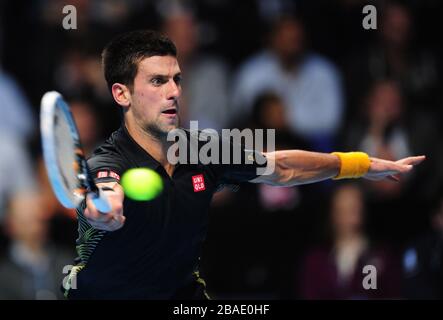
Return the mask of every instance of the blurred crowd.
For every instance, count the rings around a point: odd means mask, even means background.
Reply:
[[[244,184],[238,192],[223,191],[215,195],[210,214],[210,227],[202,259],[202,276],[207,279],[209,293],[218,299],[443,299],[443,96],[441,55],[443,47],[443,32],[440,21],[443,7],[439,1],[281,0],[252,0],[238,1],[216,0],[185,1],[175,0],[38,0],[33,1],[1,1],[0,6],[0,269],[0,299],[62,299],[60,286],[68,266],[74,263],[77,228],[75,212],[63,208],[53,195],[42,160],[38,121],[40,98],[45,91],[58,90],[67,98],[79,128],[81,139],[88,154],[121,124],[119,111],[107,89],[101,69],[100,54],[103,47],[115,34],[134,29],[149,28],[163,32],[175,42],[183,78],[183,94],[180,102],[182,126],[186,127],[190,120],[199,120],[199,128],[276,128],[276,149],[301,149],[324,152],[362,150],[373,156],[393,160],[408,156],[426,154],[427,160],[399,182],[333,181],[291,188]],[[368,1],[377,8],[377,30],[364,30],[362,9]],[[68,4],[75,6],[77,13],[77,30],[64,30],[62,8]],[[367,275],[362,271],[366,265],[376,266],[376,289],[365,289],[362,284]]]

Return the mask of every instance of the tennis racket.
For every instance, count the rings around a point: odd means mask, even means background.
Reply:
[[[63,98],[61,94],[55,91],[51,91],[44,94],[41,101],[40,120],[40,124],[44,161],[51,185],[56,196],[62,205],[68,208],[76,208],[85,198],[88,194],[92,195],[92,200],[98,211],[105,213],[111,212],[111,208],[103,191],[95,185],[86,161],[76,125],[68,105]]]

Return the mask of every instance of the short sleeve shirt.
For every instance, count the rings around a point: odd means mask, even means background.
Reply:
[[[152,201],[136,201],[125,197],[123,208],[126,218],[125,225],[117,231],[109,232],[94,229],[83,217],[84,203],[78,208],[79,228],[79,237],[77,241],[77,249],[79,256],[75,269],[76,281],[76,289],[71,289],[66,293],[69,298],[94,299],[167,299],[173,296],[177,289],[187,284],[191,279],[193,272],[197,271],[201,248],[207,232],[209,207],[213,194],[226,184],[232,185],[257,178],[257,169],[266,165],[261,158],[261,166],[256,160],[262,154],[254,151],[242,150],[242,162],[238,164],[215,163],[203,164],[200,160],[196,163],[178,162],[171,177],[155,159],[133,140],[124,125],[103,144],[97,148],[88,162],[91,171],[97,182],[119,181],[121,177],[128,169],[142,167],[153,169],[160,175],[163,181],[163,192]],[[218,143],[232,148],[234,144],[228,140],[218,139]],[[193,132],[185,131],[187,139],[191,140]],[[198,142],[198,151],[207,143]]]

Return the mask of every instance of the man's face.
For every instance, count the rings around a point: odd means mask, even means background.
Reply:
[[[156,136],[164,136],[170,131],[178,127],[179,123],[178,110],[178,99],[181,94],[181,87],[180,83],[181,77],[180,69],[176,58],[172,56],[154,56],[142,59],[139,63],[137,75],[134,80],[131,105],[128,111],[133,113],[133,119],[141,129],[150,134]]]
[[[285,19],[279,23],[277,28],[272,36],[271,43],[273,49],[281,60],[286,64],[290,65],[298,60],[302,55],[305,49],[304,31],[303,27],[299,22],[289,19]]]

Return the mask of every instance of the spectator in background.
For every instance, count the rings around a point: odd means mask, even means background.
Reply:
[[[345,136],[342,140],[344,144],[344,149],[359,149],[383,158],[392,159],[400,158],[416,153],[426,154],[430,160],[420,171],[396,184],[389,181],[369,183],[373,192],[382,198],[397,198],[410,191],[414,198],[425,198],[435,190],[441,180],[443,174],[439,164],[442,158],[441,149],[439,145],[439,134],[436,124],[436,120],[423,113],[412,111],[409,106],[412,102],[407,100],[399,83],[391,78],[375,81],[360,105],[360,117],[355,117],[346,130]],[[421,188],[413,188],[419,184]]]
[[[35,189],[35,177],[33,172],[29,155],[26,149],[29,140],[34,131],[34,118],[31,107],[26,96],[16,81],[0,67],[0,153],[2,156],[0,160],[0,253],[1,254],[6,242],[5,236],[1,230],[4,225],[5,213],[8,199],[17,197],[23,193],[28,192]],[[3,25],[0,25],[0,57],[3,53]],[[1,14],[0,18],[4,18]]]
[[[168,14],[164,18],[162,26],[162,30],[176,45],[179,53],[178,58],[183,74],[183,93],[181,99],[180,110],[183,127],[189,127],[189,121],[199,121],[199,129],[210,128],[217,130],[224,128],[228,125],[228,118],[230,114],[228,107],[228,78],[229,74],[227,66],[219,57],[211,56],[203,53],[199,51],[200,35],[198,22],[193,13],[189,9],[178,6],[174,6],[169,10],[164,10]]]
[[[298,259],[298,251],[306,240],[304,227],[307,219],[313,218],[303,215],[306,191],[298,186],[282,187],[259,184],[245,184],[235,193],[226,188],[214,195],[211,211],[211,231],[207,246],[213,250],[207,250],[204,255],[205,270],[215,289],[221,294],[221,298],[238,298],[273,299],[284,297],[283,290],[291,290],[287,275],[291,273],[294,262],[294,250]],[[291,131],[286,118],[287,109],[281,97],[275,93],[270,91],[259,94],[253,103],[251,117],[235,123],[233,127],[257,129],[275,129],[275,146],[277,150],[292,149],[304,149],[307,143]],[[211,257],[220,254],[226,256],[224,262],[213,263]],[[265,133],[263,146],[267,145],[267,138]],[[225,237],[228,226],[230,230],[229,237]],[[245,238],[245,228],[249,230]],[[235,266],[229,261],[236,261]],[[320,198],[317,192],[316,201]]]
[[[0,225],[2,224],[8,199],[16,196],[23,192],[35,190],[36,184],[34,171],[26,148],[26,144],[23,140],[19,139],[14,135],[0,130],[0,152],[2,156],[0,160]]]
[[[306,149],[307,143],[300,137],[292,132],[286,117],[287,109],[282,98],[278,95],[272,92],[265,92],[257,96],[253,104],[251,120],[246,123],[244,127],[255,129],[275,129],[275,148],[278,150],[293,149]],[[284,188],[260,184],[252,187],[257,189],[259,203],[263,210],[271,211],[282,210],[292,210],[298,205],[301,199],[300,188],[296,186],[289,188]],[[267,145],[266,136],[263,145]]]
[[[355,99],[362,95],[368,86],[375,81],[389,77],[398,82],[413,107],[420,108],[426,107],[431,108],[436,107],[436,97],[439,87],[439,79],[437,61],[434,55],[422,45],[417,45],[417,31],[414,26],[414,22],[409,9],[398,1],[386,1],[384,5],[379,12],[381,13],[379,37],[376,42],[363,49],[364,51],[356,53],[350,59],[348,78],[348,90],[351,96],[351,103],[355,104]]]
[[[37,193],[28,193],[12,199],[9,208],[5,228],[10,241],[8,251],[0,263],[0,299],[53,299],[62,298],[60,287],[64,276],[61,271],[65,266],[70,264],[73,256],[71,252],[56,247],[48,241],[48,221],[41,198]]]
[[[285,16],[278,19],[273,26],[269,39],[269,47],[246,61],[239,71],[233,90],[233,104],[235,111],[232,117],[241,116],[248,117],[251,113],[252,104],[256,97],[262,93],[270,90],[279,94],[283,99],[287,108],[288,123],[292,131],[305,139],[309,144],[311,148],[321,151],[329,151],[334,144],[334,137],[340,127],[343,108],[343,100],[340,76],[337,69],[329,62],[320,56],[308,51],[306,44],[305,31],[301,20],[289,16]]]
[[[0,120],[0,152],[2,156],[0,160],[0,198],[0,226],[2,223],[7,199],[20,193],[32,190],[35,186],[35,180],[29,155],[26,149],[28,141],[34,132],[34,118],[28,101],[18,84],[7,74],[0,67],[0,111],[1,115]]]
[[[330,227],[332,234],[332,238],[326,247],[314,249],[308,252],[302,264],[300,285],[300,296],[304,299],[364,299],[399,298],[400,294],[399,284],[400,280],[400,267],[396,267],[395,258],[385,249],[373,245],[364,230],[364,213],[365,209],[362,191],[357,185],[345,184],[338,187],[334,193],[332,199]],[[363,280],[366,275],[362,273],[365,265],[374,265],[377,271],[377,290],[366,290],[363,286]]]
[[[414,174],[405,176],[399,182],[387,181],[367,181],[363,184],[367,187],[368,201],[372,213],[368,223],[368,229],[375,232],[373,236],[392,241],[394,245],[403,246],[404,241],[411,242],[411,237],[418,236],[418,226],[427,224],[420,211],[428,201],[429,194],[433,193],[442,177],[441,163],[442,153],[438,138],[439,136],[433,119],[411,111],[408,107],[411,102],[407,100],[398,82],[392,79],[382,79],[373,83],[360,105],[360,117],[355,117],[346,130],[343,138],[344,150],[362,150],[383,158],[392,159],[401,158],[416,153],[426,154],[430,160]],[[400,219],[403,223],[403,228],[396,228]],[[404,212],[409,212],[408,216]]]
[[[57,66],[54,73],[54,78],[59,90],[67,96],[80,96],[87,93],[101,103],[109,103],[110,100],[106,84],[101,75],[101,63],[99,53],[90,52],[85,48],[80,49],[77,47],[75,48],[70,48],[63,53]]]
[[[373,154],[377,157],[386,158],[391,160],[406,157],[412,153],[410,142],[410,134],[406,129],[404,115],[404,103],[402,95],[397,84],[390,80],[384,80],[375,83],[371,90],[365,103],[364,113],[365,119],[361,122],[355,121],[347,132],[347,148],[352,149],[358,149]],[[400,193],[402,184],[396,184],[389,182],[371,182],[374,192],[388,196],[398,195]]]
[[[106,119],[103,123],[103,131],[107,133],[111,132],[114,127],[120,124],[119,112],[110,112],[111,108],[116,108],[110,96],[105,82],[102,76],[100,54],[90,49],[80,41],[76,47],[71,47],[63,52],[57,64],[53,74],[55,85],[55,89],[60,91],[69,100],[75,100],[78,102],[88,101],[89,108],[91,108]]]
[[[367,103],[367,128],[358,147],[379,156],[386,156],[391,159],[399,157],[404,157],[411,154],[409,139],[403,122],[404,106],[403,98],[399,88],[395,82],[387,80],[376,82],[371,91]]]
[[[0,132],[6,132],[23,142],[30,138],[31,134],[33,134],[35,120],[32,113],[32,109],[27,99],[21,89],[12,77],[11,77],[0,68],[0,109],[1,113],[0,122]]]
[[[296,135],[291,132],[285,114],[286,110],[283,100],[276,94],[272,92],[265,92],[258,96],[254,102],[252,110],[252,116],[248,119],[233,124],[234,127],[243,129],[246,128],[268,130],[266,129],[275,129],[275,149],[279,150],[290,149],[306,149],[306,142]],[[300,203],[300,194],[299,187],[295,186],[288,188],[277,187],[261,184],[256,185],[249,185],[242,187],[248,195],[254,194],[258,198],[253,201],[259,204],[262,209],[271,211],[280,210],[291,210]],[[227,188],[215,194],[212,202],[212,206],[218,206],[230,201],[233,198],[237,198],[240,203],[244,197],[243,190],[235,195]],[[263,147],[268,145],[266,132],[264,131]],[[239,189],[238,186],[233,186],[235,190]]]
[[[69,101],[70,109],[76,123],[80,138],[86,157],[88,158],[101,141],[102,137],[102,129],[95,110],[90,100],[82,98],[74,98]]]
[[[443,188],[441,188],[435,206],[432,211],[431,220],[431,231],[426,234],[405,250],[403,257],[404,293],[404,297],[410,299],[443,299]]]

